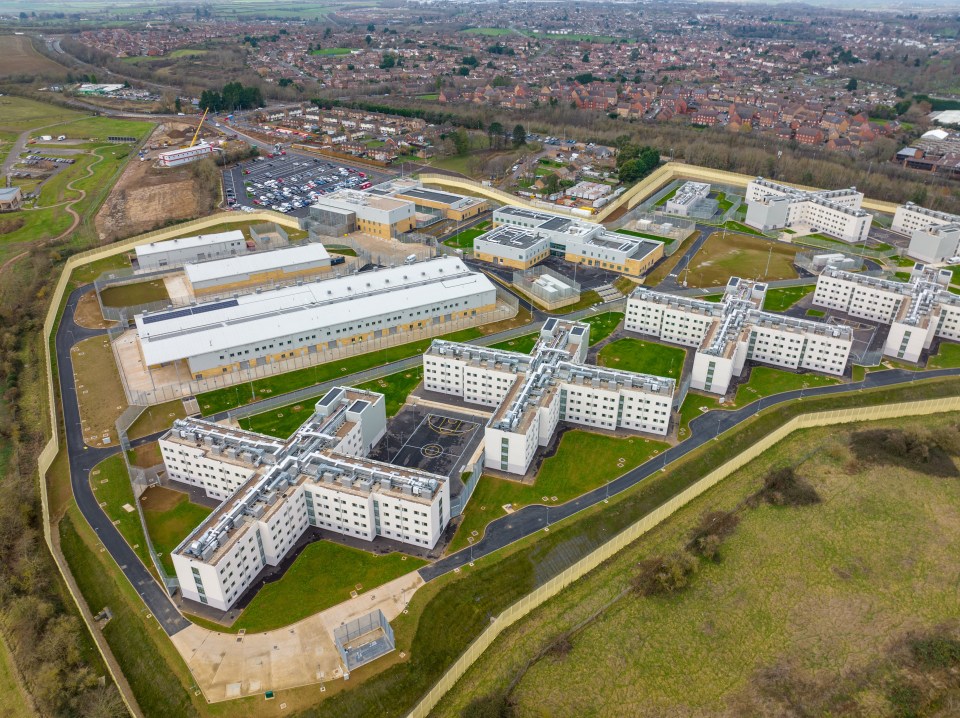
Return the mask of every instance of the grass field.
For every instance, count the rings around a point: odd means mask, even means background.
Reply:
[[[513,510],[532,504],[561,504],[606,483],[639,465],[668,447],[665,443],[639,437],[620,438],[578,430],[566,432],[561,438],[556,454],[544,461],[533,485],[525,485],[515,481],[483,475],[479,481],[449,550],[455,551],[470,544],[469,538],[479,540],[488,523],[506,514],[503,505],[512,504]],[[589,457],[591,471],[583,471],[584,457]]]
[[[581,321],[590,325],[590,346],[594,345],[606,338],[615,331],[624,317],[624,314],[620,312],[607,312],[605,313],[585,318]]]
[[[479,35],[495,37],[512,34],[514,31],[504,28],[471,28],[465,31],[466,34]]]
[[[80,342],[71,349],[77,395],[85,443],[94,446],[115,446],[118,440],[115,422],[128,405],[109,341],[106,336],[97,336]]]
[[[816,285],[812,284],[796,287],[789,287],[768,289],[764,300],[763,309],[769,311],[781,312],[788,309],[801,299],[814,291]]]
[[[674,271],[675,267],[684,256],[685,252],[678,249],[674,254],[660,261],[655,268],[644,277],[643,284],[646,286],[654,286],[658,284]],[[698,231],[685,241],[690,242],[695,242],[699,236],[699,231]]]
[[[939,350],[937,354],[929,358],[928,363],[928,368],[934,369],[945,368],[953,368],[960,367],[960,345],[948,342],[943,342],[940,346]]]
[[[539,331],[533,333],[524,335],[511,339],[491,344],[489,348],[528,354],[531,352],[539,338]]]
[[[623,338],[612,342],[601,349],[598,356],[599,365],[626,371],[669,377],[679,380],[686,354],[685,350],[678,348],[632,338]]]
[[[332,48],[316,48],[308,54],[319,56],[333,56],[346,55],[352,52],[351,48],[334,47]]]
[[[814,309],[809,309],[804,313],[808,316],[818,318],[826,316],[826,312],[822,310]]]
[[[839,383],[839,379],[816,374],[799,374],[764,366],[756,366],[751,369],[751,373],[748,382],[739,386],[736,393],[734,403],[738,408],[758,399],[775,394],[805,388],[833,385]]]
[[[105,306],[120,308],[169,300],[169,294],[162,279],[148,281],[122,285],[109,286],[101,291],[101,300]]]
[[[115,455],[97,465],[91,472],[89,480],[94,493],[104,512],[114,523],[119,531],[148,568],[152,565],[139,515],[135,508],[136,502],[129,476],[122,455]],[[134,510],[126,510],[125,506]]]
[[[34,127],[57,124],[85,117],[86,113],[62,107],[39,102],[25,98],[7,95],[0,97],[0,128],[18,134]],[[9,42],[10,36],[0,36],[0,49],[4,43]]]
[[[52,78],[63,78],[67,72],[66,68],[36,51],[33,46],[29,37],[25,35],[9,35],[0,35],[0,57],[4,58],[0,66],[0,78],[23,75],[33,75]]]
[[[234,633],[244,628],[248,632],[268,631],[286,626],[351,598],[351,591],[366,592],[417,569],[426,564],[423,560],[396,553],[381,556],[321,539],[307,546],[280,580],[264,586],[230,628],[220,629]]]
[[[282,407],[239,419],[240,426],[245,429],[262,433],[282,439],[288,438],[310,415],[315,404],[323,395],[319,395],[314,397],[289,404]],[[358,389],[377,392],[384,394],[386,413],[388,417],[395,415],[404,404],[409,393],[415,389],[422,379],[422,366],[356,385]]]
[[[82,119],[45,129],[42,133],[57,136],[63,134],[69,139],[95,139],[99,142],[105,143],[108,136],[130,136],[141,139],[147,135],[153,127],[153,123],[135,120],[127,120],[101,116]]]
[[[175,574],[171,553],[179,543],[211,513],[211,509],[191,502],[188,494],[163,487],[151,487],[142,495],[141,500],[148,531],[155,550],[160,557],[161,562],[169,575]]]
[[[476,228],[464,230],[444,242],[445,245],[456,248],[465,249],[472,249],[474,240],[478,237],[484,234],[487,230]]]
[[[178,399],[156,405],[148,406],[129,427],[127,431],[128,438],[137,439],[169,428],[174,420],[186,416],[182,400]]]
[[[797,251],[796,247],[755,237],[725,232],[716,232],[709,236],[700,250],[690,262],[689,271],[684,273],[689,286],[698,287],[725,286],[730,276],[770,281],[774,280],[795,278],[797,273],[792,263]]]
[[[294,371],[197,395],[202,414],[206,416],[249,403],[255,400],[325,382],[337,377],[354,373],[420,354],[426,351],[433,339],[426,339],[387,348],[329,363]],[[463,342],[483,336],[478,328],[470,328],[437,338]]]
[[[503,690],[528,659],[555,638],[599,611],[601,616],[570,639],[571,645],[540,660],[522,677],[513,694],[517,715],[630,715],[639,717],[685,715],[845,715],[898,716],[944,715],[943,711],[918,709],[917,699],[937,688],[948,697],[956,691],[955,680],[917,681],[915,670],[900,668],[903,642],[913,634],[955,636],[958,599],[950,547],[960,546],[960,523],[955,512],[941,509],[960,502],[960,483],[891,464],[863,462],[851,442],[851,432],[878,424],[802,431],[768,451],[515,626],[491,648],[461,682],[467,690],[451,692],[433,714],[441,718],[457,717],[469,699]],[[642,560],[680,550],[706,511],[732,510],[760,487],[760,479],[771,467],[794,466],[821,494],[822,503],[805,507],[760,506],[739,511],[740,523],[720,547],[721,561],[698,560],[689,587],[666,596],[623,595]],[[879,424],[927,429],[957,421],[956,414]]]

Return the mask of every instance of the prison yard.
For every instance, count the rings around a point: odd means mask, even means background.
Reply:
[[[776,243],[764,238],[729,232],[713,232],[684,271],[684,278],[690,287],[723,287],[731,276],[739,276],[762,281],[770,281],[795,278],[799,275],[793,263],[797,248],[788,244]]]

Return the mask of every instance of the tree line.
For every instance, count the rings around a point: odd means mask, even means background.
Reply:
[[[199,105],[200,110],[209,110],[214,112],[247,109],[252,109],[264,106],[264,101],[260,88],[253,86],[245,86],[238,81],[225,84],[221,91],[211,90],[205,90],[200,94]]]

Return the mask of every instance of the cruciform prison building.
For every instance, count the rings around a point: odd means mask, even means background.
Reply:
[[[474,239],[474,256],[479,260],[520,270],[528,269],[552,255],[562,257],[567,261],[618,272],[631,276],[643,276],[664,254],[664,243],[657,241],[610,232],[601,225],[522,207],[506,206],[493,211],[494,229]]]
[[[665,341],[696,348],[690,387],[721,395],[726,394],[733,379],[741,375],[748,360],[791,369],[806,369],[833,375],[843,375],[854,337],[849,327],[830,325],[761,311],[767,286],[731,276],[721,302],[716,303],[672,295],[639,288],[632,293],[628,300],[624,326],[627,330],[656,337]]]
[[[621,428],[663,436],[668,432],[675,388],[674,379],[603,368],[584,364],[589,346],[589,325],[550,318],[544,325],[537,344],[530,355],[435,339],[424,358],[424,387],[428,390],[457,396],[467,402],[496,407],[484,434],[485,467],[520,475],[527,473],[538,447],[549,445],[559,421],[610,430]]]
[[[763,231],[803,226],[850,243],[865,241],[868,235],[872,216],[860,208],[864,194],[854,189],[807,191],[758,177],[748,184],[746,193],[747,211],[745,224]]]
[[[443,257],[424,262],[272,290],[176,309],[140,314],[135,317],[140,349],[145,365],[150,368],[184,360],[195,380],[261,364],[430,327],[492,311],[496,306],[496,288],[486,276],[470,270],[457,257]]]
[[[906,283],[855,274],[830,267],[819,276],[813,299],[813,304],[847,313],[851,316],[889,325],[890,329],[882,353],[893,358],[914,362],[919,361],[922,351],[929,349],[935,337],[956,341],[960,339],[960,297],[948,291],[952,273],[918,264],[912,270],[911,280]]]
[[[908,201],[897,208],[891,228],[894,231],[911,236],[911,240],[907,252],[909,256],[923,262],[942,262],[960,255],[960,215],[926,209]]]
[[[450,519],[450,495],[447,477],[366,459],[369,449],[386,433],[385,398],[377,393],[338,386],[317,403],[313,414],[286,443],[254,432],[236,430],[203,420],[178,420],[159,441],[164,463],[171,478],[202,487],[210,496],[224,500],[171,554],[183,597],[223,610],[229,609],[266,567],[279,564],[310,527],[370,541],[379,536],[423,548],[435,547]]]

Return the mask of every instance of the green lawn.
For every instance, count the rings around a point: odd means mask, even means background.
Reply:
[[[149,406],[144,410],[130,426],[127,431],[128,438],[137,439],[169,428],[174,420],[186,416],[182,400],[176,399],[161,404]]]
[[[612,334],[617,328],[624,317],[623,312],[608,312],[585,318],[581,321],[590,325],[590,346],[595,345]]]
[[[724,223],[722,226],[727,229],[736,231],[747,234],[758,236],[763,236],[763,234],[754,228],[737,221],[731,220]]]
[[[716,196],[718,203],[718,210],[721,215],[725,214],[730,208],[733,204],[733,201],[727,199],[725,192],[718,192]]]
[[[242,428],[283,439],[287,439],[311,414],[316,403],[323,395],[319,395],[274,409],[238,419],[239,423]],[[384,394],[386,413],[388,417],[395,415],[404,404],[409,393],[415,389],[422,379],[422,366],[389,375],[382,378],[356,385],[358,389],[376,392]]]
[[[337,377],[351,374],[423,353],[431,345],[432,338],[387,348],[328,363],[293,371],[197,395],[202,414],[206,416],[250,403],[256,400],[332,380]],[[478,328],[468,328],[439,338],[457,342],[465,342],[483,336]]]
[[[731,276],[769,281],[794,278],[798,276],[793,263],[798,250],[796,246],[749,235],[719,231],[711,234],[690,262],[683,276],[691,287],[725,287]]]
[[[797,374],[792,372],[764,366],[757,366],[752,368],[749,381],[739,386],[735,396],[735,406],[741,407],[753,401],[782,392],[814,387],[833,385],[839,383],[839,379],[815,374]]]
[[[130,136],[141,139],[147,135],[153,127],[153,123],[135,120],[127,120],[101,116],[99,117],[92,117],[43,129],[42,134],[48,134],[54,136],[64,135],[69,139],[84,139],[95,138],[99,141],[106,141],[107,136]]]
[[[187,493],[176,492],[181,494],[173,507],[165,510],[150,510],[149,505],[149,495],[144,507],[144,516],[154,549],[160,557],[160,561],[169,575],[175,575],[171,552],[212,512],[209,508],[191,502]]]
[[[699,297],[700,300],[709,302],[714,303],[720,303],[725,295],[723,294],[712,294]]]
[[[324,245],[330,254],[336,254],[344,256],[356,257],[358,255],[354,249],[347,247],[332,245]]]
[[[826,316],[826,312],[822,310],[814,309],[809,309],[804,313],[808,316],[817,318]]]
[[[530,334],[520,336],[513,339],[506,340],[489,345],[493,349],[516,352],[524,354],[529,354],[536,344],[539,338],[539,332],[535,332]]]
[[[359,593],[367,592],[396,578],[416,570],[425,565],[426,561],[396,553],[381,556],[321,539],[307,546],[280,580],[264,586],[230,628],[221,628],[225,632],[236,632],[243,628],[250,633],[268,631],[284,627],[351,598],[351,593],[360,584]]]
[[[516,481],[483,476],[479,481],[449,550],[454,551],[469,545],[468,536],[478,541],[488,522],[506,514],[503,505],[511,503],[514,510],[533,503],[560,504],[577,497],[620,476],[669,447],[666,443],[640,437],[621,438],[598,434],[582,430],[572,430],[563,435],[555,455],[545,460],[533,485],[522,484]],[[584,457],[589,457],[590,471],[583,471]]]
[[[122,455],[118,454],[103,461],[92,470],[89,481],[94,493],[104,512],[115,524],[117,528],[147,567],[152,565],[141,522],[137,511],[131,482]],[[132,511],[125,510],[124,506],[132,507]]]
[[[666,237],[625,229],[618,229],[614,232],[633,237],[650,239],[651,240],[660,242],[666,245],[672,244],[675,240],[672,238]]]
[[[464,230],[444,242],[445,245],[456,248],[465,249],[472,249],[476,238],[486,233],[486,229],[472,228]]]
[[[109,286],[101,291],[101,300],[105,306],[115,307],[119,308],[169,300],[169,295],[162,278],[149,281],[130,284]]]
[[[801,299],[814,291],[816,284],[795,287],[775,288],[767,290],[763,305],[763,310],[778,312],[782,312],[788,309]]]
[[[692,420],[708,411],[722,408],[717,397],[709,396],[695,393],[691,391],[686,396],[680,410],[680,419],[678,427],[678,438],[681,440],[688,438],[690,435],[689,425]]]
[[[932,369],[949,368],[955,368],[960,367],[960,344],[943,341],[937,354],[929,358],[927,367]]]
[[[600,365],[621,370],[673,378],[679,380],[683,367],[686,354],[684,349],[641,340],[633,338],[624,338],[612,342],[601,349],[598,359]]]
[[[654,207],[661,207],[663,206],[674,197],[680,186],[678,186],[666,194],[655,203]]]

